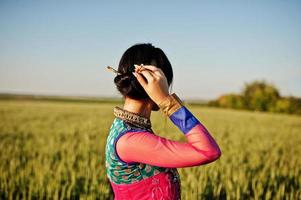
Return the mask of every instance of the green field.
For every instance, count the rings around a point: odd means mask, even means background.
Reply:
[[[106,177],[104,151],[108,131],[114,117],[113,110],[114,104],[106,103],[95,103],[61,102],[0,100],[0,199],[110,199],[109,187]],[[215,162],[197,167],[179,169],[182,186],[182,199],[192,200],[199,199],[301,199],[301,117],[292,115],[259,113],[193,106],[187,106],[190,110],[207,128],[219,144],[223,155]],[[160,111],[152,114],[153,131],[158,135],[177,140],[184,141],[185,137]]]

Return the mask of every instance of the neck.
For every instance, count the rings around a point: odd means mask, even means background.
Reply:
[[[125,96],[125,100],[124,104],[123,109],[128,111],[131,112],[135,113],[139,115],[147,118],[150,119],[152,108],[152,107],[151,103],[147,102],[148,101],[137,100],[126,97]]]

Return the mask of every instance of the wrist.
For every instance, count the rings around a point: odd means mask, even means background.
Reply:
[[[168,95],[158,103],[159,108],[163,111],[163,113],[169,116],[173,113],[179,109],[183,106],[183,103],[179,97],[174,93],[169,95]]]
[[[156,104],[159,105],[163,102],[167,100],[169,98],[170,94],[167,94],[163,95],[159,96],[161,97],[157,97],[157,99],[155,101]]]

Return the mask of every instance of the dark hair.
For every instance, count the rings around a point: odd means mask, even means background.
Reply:
[[[124,54],[123,54],[119,63],[118,70],[122,75],[118,75],[114,78],[114,82],[118,90],[124,97],[127,96],[131,98],[139,100],[140,99],[148,99],[149,97],[143,88],[135,77],[132,73],[131,68],[134,64],[154,65],[162,70],[167,79],[168,85],[172,84],[173,76],[173,72],[172,67],[167,57],[163,51],[159,48],[155,47],[150,43],[143,43],[139,44],[136,44],[127,49]]]

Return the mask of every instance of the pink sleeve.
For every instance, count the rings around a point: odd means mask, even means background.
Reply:
[[[212,162],[220,157],[221,152],[218,146],[205,127],[200,122],[185,134],[188,142],[180,142],[171,140],[146,132],[128,132],[120,137],[116,144],[116,149],[117,153],[122,160],[126,162],[139,162],[162,167],[175,168],[196,166]]]
[[[156,166],[171,168],[175,168],[196,166],[212,162],[221,156],[221,150],[211,135],[198,119],[185,107],[177,95],[173,93],[159,105],[162,110],[170,119],[182,132],[185,136],[187,140],[186,142],[173,141],[153,134],[148,132],[127,132],[118,139],[115,146],[117,154],[121,160],[130,163],[135,162],[144,163]]]

